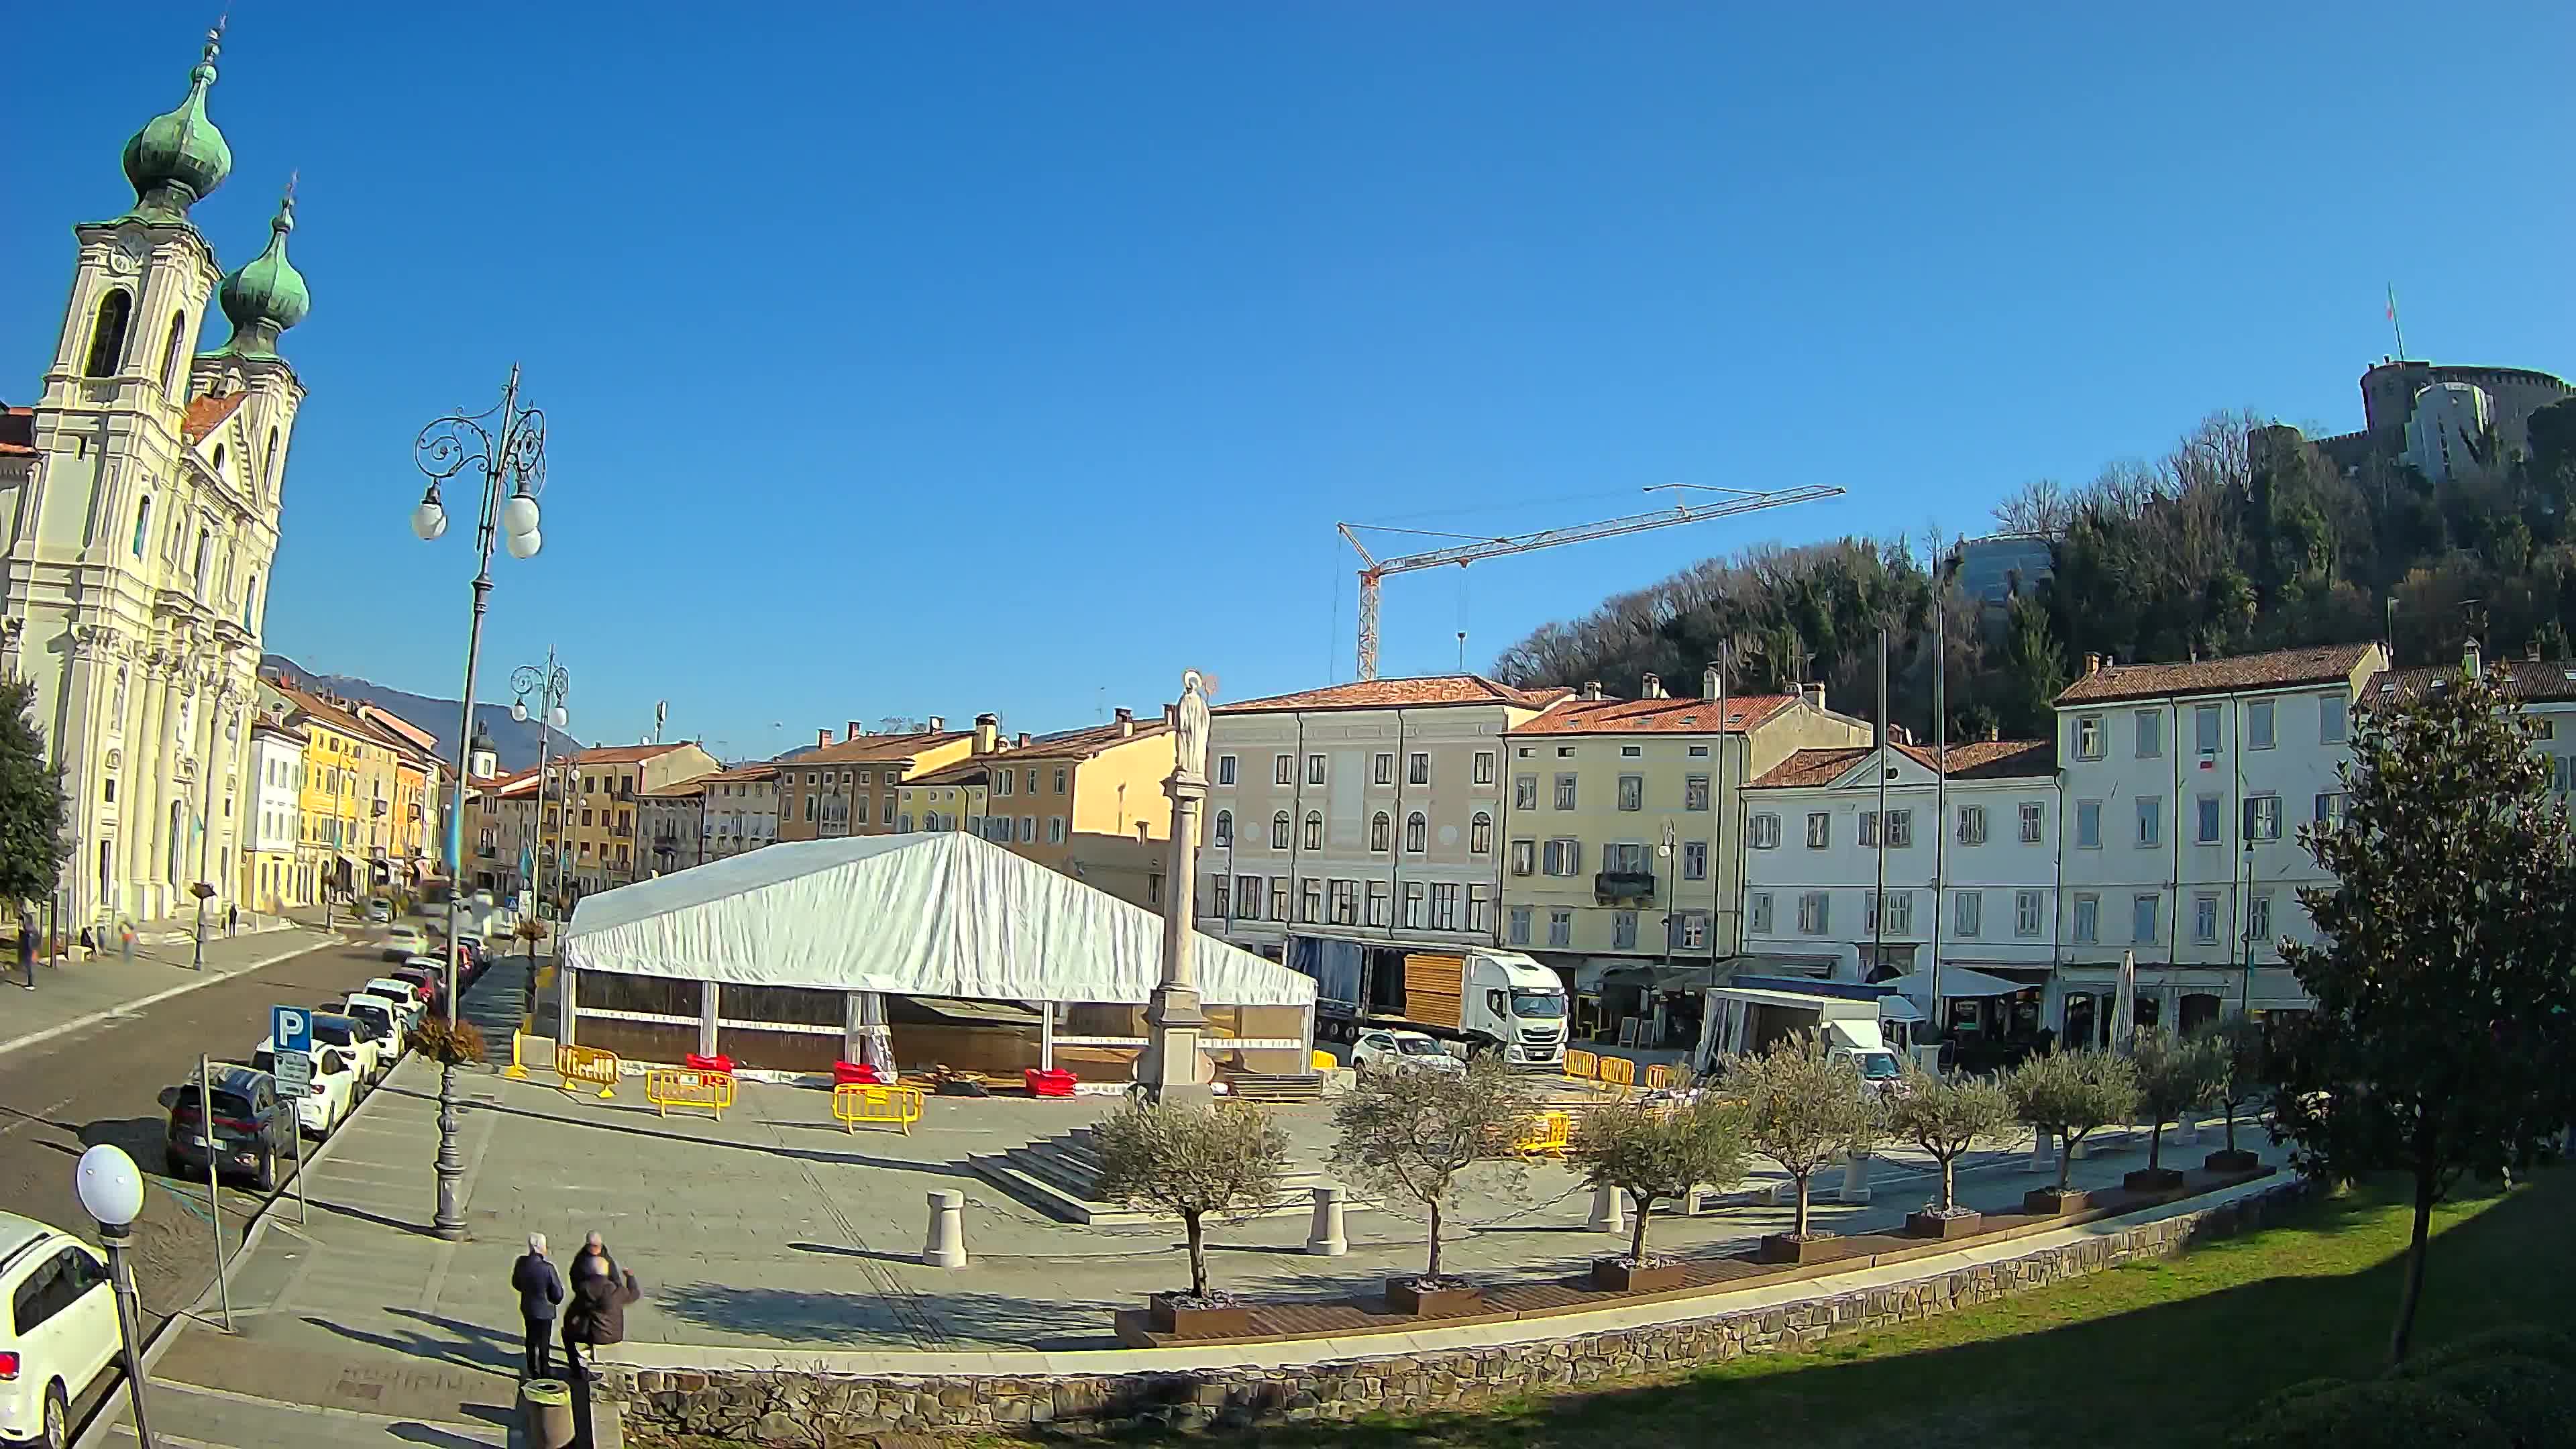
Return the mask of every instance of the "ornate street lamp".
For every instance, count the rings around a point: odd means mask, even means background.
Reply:
[[[512,719],[524,723],[533,716],[528,703],[532,695],[538,703],[533,715],[540,720],[540,759],[537,780],[536,851],[530,859],[534,869],[524,887],[532,900],[542,904],[548,897],[542,886],[548,860],[544,823],[552,764],[550,751],[552,734],[568,725],[569,676],[551,648],[545,665],[522,665],[512,673]]]
[[[123,1256],[132,1236],[131,1225],[143,1207],[144,1183],[136,1165],[128,1154],[113,1144],[97,1144],[83,1153],[76,1167],[76,1193],[84,1208],[99,1225],[101,1241],[107,1255],[136,1436],[142,1449],[152,1449],[154,1442],[146,1416],[145,1397],[146,1367],[140,1351],[143,1339],[138,1325],[137,1293]]]
[[[514,364],[498,407],[477,415],[451,414],[429,423],[415,442],[415,460],[430,482],[410,521],[414,532],[424,541],[435,541],[446,531],[447,519],[439,485],[471,472],[480,479],[480,503],[476,534],[479,570],[472,581],[472,606],[456,749],[459,781],[470,779],[476,676],[481,630],[492,584],[490,571],[495,540],[505,535],[510,556],[527,560],[541,550],[537,497],[544,484],[545,419],[540,410],[519,405],[519,370]],[[459,1200],[464,1169],[459,1145],[455,1065],[442,1064],[433,1230],[442,1238],[461,1241],[467,1234]],[[459,905],[451,894],[447,957],[445,1016],[451,1032],[456,1024],[460,980]],[[449,858],[462,860],[463,811],[451,815]]]

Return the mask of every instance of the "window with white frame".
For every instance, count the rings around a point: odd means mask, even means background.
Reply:
[[[1394,755],[1390,752],[1375,753],[1372,762],[1372,783],[1381,786],[1391,786],[1394,782]]]
[[[2213,755],[2220,751],[2222,740],[2220,707],[2214,704],[2202,704],[2194,708],[2195,747],[2198,754]]]
[[[1750,844],[1756,849],[1776,849],[1780,842],[1780,817],[1776,814],[1763,813],[1751,816],[1748,823],[1748,835]]]
[[[1507,943],[1516,946],[1532,945],[1532,926],[1533,908],[1526,906],[1512,906],[1507,913]]]
[[[2040,801],[2024,801],[2019,804],[2019,838],[2023,844],[2040,844],[2044,840],[2045,804]]]
[[[2101,844],[2101,802],[2097,800],[2078,800],[2077,805],[2076,845],[2080,848],[2098,848]]]
[[[2163,752],[2161,711],[2149,709],[2134,711],[2133,718],[2136,757],[2144,759],[2160,758]]]
[[[1573,912],[1566,909],[1552,909],[1549,914],[1548,935],[1548,944],[1553,947],[1566,947],[1571,945]]]
[[[2098,714],[2078,716],[2074,723],[2074,753],[2078,759],[2091,761],[2104,758],[2104,717]]]
[[[2345,815],[2348,795],[2340,791],[2318,792],[2313,801],[2313,824],[2322,828],[2331,828],[2342,824]]]
[[[1637,945],[1638,912],[1631,910],[1620,910],[1613,913],[1613,937],[1612,946],[1614,950],[1633,950]]]
[[[1912,842],[1911,809],[1893,809],[1888,812],[1886,829],[1888,846],[1893,849],[1910,848]]]
[[[1577,808],[1577,776],[1569,773],[1556,775],[1554,793],[1554,808],[1560,811],[1570,811]]]
[[[1294,772],[1295,758],[1292,754],[1281,753],[1274,758],[1274,783],[1281,786],[1292,785],[1295,780]]]
[[[1879,847],[1881,842],[1881,824],[1879,812],[1870,810],[1861,812],[1858,818],[1857,845],[1863,849],[1874,849]]]
[[[1474,754],[1472,782],[1477,785],[1492,785],[1496,778],[1496,754],[1490,751],[1479,751]]]
[[[2269,944],[2274,936],[2272,911],[2273,897],[2269,890],[2257,890],[2248,898],[2247,935],[2249,940],[2259,946]]]
[[[1322,880],[1310,876],[1300,878],[1300,921],[1307,923],[1320,923],[1324,897],[1324,886]]]
[[[1624,812],[1640,811],[1642,807],[1644,781],[1641,775],[1622,774],[1617,779],[1617,808]]]
[[[2276,702],[2271,700],[2256,700],[2244,704],[2248,750],[2267,750],[2275,747],[2275,726]]]
[[[2346,742],[2348,730],[2348,700],[2340,693],[2322,696],[2319,701],[2320,717],[2320,744],[2338,744]]]
[[[1284,923],[1290,921],[1290,880],[1285,875],[1271,878],[1270,891],[1270,920]]]
[[[2161,896],[2141,893],[2133,896],[2132,944],[2152,944],[2158,940],[2158,914]]]
[[[1413,812],[1408,815],[1405,827],[1405,850],[1410,853],[1421,853],[1427,849],[1427,818],[1422,812]]]
[[[1686,881],[1701,881],[1707,879],[1708,853],[1708,841],[1686,841],[1681,843],[1682,878]]]
[[[1982,892],[1974,890],[1963,890],[1955,893],[1953,900],[1953,933],[1963,939],[1975,939],[1980,936],[1982,925]]]
[[[1403,916],[1402,925],[1404,929],[1419,929],[1423,927],[1425,886],[1420,882],[1406,882],[1403,886],[1402,909]]]
[[[2072,935],[2076,944],[2096,944],[2098,940],[2099,897],[2097,893],[2079,892],[2074,895],[2072,906]]]
[[[1511,873],[1516,876],[1530,876],[1535,872],[1536,842],[1529,839],[1520,839],[1510,842],[1509,859]]]
[[[1601,870],[1608,874],[1643,875],[1649,871],[1647,847],[1641,843],[1625,842],[1605,844],[1603,848]]]
[[[1235,880],[1235,897],[1238,912],[1237,919],[1258,921],[1262,918],[1263,878],[1256,875],[1238,875]]]
[[[1306,756],[1306,784],[1311,785],[1323,785],[1326,781],[1326,756],[1320,753],[1311,753]]]
[[[1801,934],[1820,937],[1830,930],[1830,894],[1822,891],[1810,891],[1800,894],[1798,910],[1798,927]]]
[[[1309,812],[1305,818],[1303,832],[1303,848],[1310,851],[1319,850],[1323,847],[1324,831],[1324,822],[1320,812]]]
[[[1770,891],[1749,893],[1747,900],[1747,929],[1754,934],[1769,934],[1773,928],[1773,896]]]
[[[2135,798],[2136,824],[2136,844],[2142,848],[2160,846],[2161,832],[2163,816],[2162,796],[2140,796]]]
[[[1708,940],[1709,912],[1702,910],[1679,911],[1675,919],[1675,945],[1679,950],[1705,950]]]
[[[1221,786],[1231,786],[1237,783],[1237,757],[1231,754],[1219,755],[1217,762],[1217,784]]]
[[[1370,827],[1370,850],[1375,853],[1385,853],[1392,848],[1392,818],[1385,810],[1373,814]]]
[[[1492,906],[1491,887],[1484,884],[1470,883],[1466,891],[1466,914],[1463,929],[1476,934],[1488,930]]]
[[[1431,783],[1431,756],[1425,752],[1414,752],[1409,755],[1407,776],[1409,784],[1415,786],[1425,786]]]
[[[2020,938],[2037,938],[2043,934],[2043,920],[2047,905],[2046,893],[2035,890],[2022,890],[2015,893],[2015,935]]]
[[[2244,801],[2244,837],[2250,841],[2278,841],[2281,835],[2281,814],[2280,801],[2277,795],[2251,795]]]
[[[1516,775],[1513,782],[1513,809],[1518,810],[1536,810],[1538,801],[1538,779],[1532,775]]]
[[[2220,796],[2215,793],[2203,793],[2196,798],[2195,844],[2215,844],[2221,840],[2223,814]]]
[[[1020,843],[1035,843],[1037,835],[1037,816],[1023,816],[1018,819],[1018,839]]]
[[[1231,847],[1233,840],[1232,815],[1230,810],[1220,810],[1215,815],[1213,825],[1213,843],[1219,847]]]
[[[1292,824],[1290,815],[1283,810],[1274,814],[1271,830],[1271,847],[1276,850],[1287,850],[1291,848]]]
[[[1373,880],[1366,883],[1365,924],[1372,926],[1384,926],[1388,924],[1390,893],[1389,883],[1382,880]]]
[[[1347,879],[1336,879],[1330,882],[1330,922],[1336,924],[1357,924],[1359,917],[1359,881]]]
[[[1545,875],[1556,877],[1572,877],[1580,872],[1581,845],[1578,840],[1567,838],[1546,840],[1542,852],[1542,868]]]
[[[2215,944],[2218,938],[2220,901],[2216,894],[2203,892],[2196,895],[2194,901],[2193,933],[2195,942],[2202,944]]]
[[[1955,832],[1957,843],[1968,846],[1981,845],[1987,840],[1986,810],[1980,805],[1964,805],[1959,808]]]
[[[1064,816],[1049,817],[1049,844],[1062,845],[1067,841],[1068,823]]]
[[[1472,815],[1470,829],[1470,848],[1472,854],[1483,855],[1491,852],[1493,839],[1493,823],[1491,815],[1479,810]]]
[[[1210,888],[1203,907],[1204,913],[1213,918],[1223,920],[1232,918],[1230,878],[1221,874],[1211,878]]]
[[[1912,891],[1899,890],[1888,892],[1885,898],[1886,930],[1888,934],[1907,935],[1912,933],[1911,909]]]
[[[1705,812],[1711,809],[1710,777],[1703,775],[1692,775],[1685,778],[1684,810],[1694,812]]]
[[[1831,816],[1829,812],[1809,812],[1805,819],[1805,840],[1809,849],[1828,849],[1831,843]]]

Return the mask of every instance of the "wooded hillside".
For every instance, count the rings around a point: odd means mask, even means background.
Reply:
[[[2456,652],[2474,600],[2489,650],[2519,652],[2535,641],[2554,658],[2565,653],[2576,612],[2576,536],[2568,510],[2576,488],[2576,399],[2532,415],[2529,453],[2508,457],[2491,479],[2432,486],[2411,466],[2374,459],[2348,478],[2306,441],[2246,414],[2213,414],[2154,462],[2113,464],[2081,488],[2034,483],[1995,509],[1994,530],[2047,538],[2054,572],[1997,607],[1966,597],[1952,581],[1940,585],[1948,626],[1947,698],[1954,738],[1995,726],[2009,735],[2047,733],[2052,699],[2087,651],[2147,662],[2391,636],[2401,665]],[[1934,560],[1954,559],[1955,538],[1843,539],[1709,560],[1641,590],[1612,597],[1584,619],[1545,625],[1498,657],[1495,676],[1516,685],[1602,683],[1633,695],[1644,672],[1658,672],[1676,692],[1695,687],[1707,662],[1729,658],[1731,688],[1753,693],[1821,680],[1834,707],[1865,717],[1874,710],[1877,631],[1891,633],[1890,718],[1920,732],[1931,726]]]

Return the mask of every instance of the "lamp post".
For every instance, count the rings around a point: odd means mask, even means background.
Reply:
[[[492,585],[491,564],[495,541],[506,531],[508,552],[519,560],[534,557],[541,548],[537,495],[543,487],[545,422],[542,412],[518,403],[519,372],[514,364],[498,407],[477,415],[451,414],[431,422],[415,440],[415,462],[430,482],[410,520],[414,533],[424,541],[436,541],[448,527],[439,484],[472,471],[480,480],[480,506],[475,534],[479,569],[471,584],[472,604],[456,747],[459,778],[469,778],[480,633]],[[442,1064],[433,1230],[445,1240],[462,1240],[467,1234],[459,1200],[464,1167],[459,1146],[455,1064]],[[457,1019],[460,970],[456,901],[451,897],[444,1015],[452,1033]],[[450,857],[462,858],[462,811],[451,815]]]
[[[2240,914],[2244,949],[2242,978],[2240,992],[2240,1015],[2250,1016],[2250,993],[2254,959],[2255,938],[2252,919],[2252,906],[2254,898],[2256,860],[2253,841],[2249,833],[2242,850],[2245,866],[2245,888]]]
[[[131,1225],[142,1209],[144,1190],[141,1174],[128,1154],[112,1144],[100,1144],[85,1150],[76,1167],[76,1191],[84,1209],[99,1225],[101,1241],[107,1255],[135,1431],[142,1449],[153,1449],[154,1442],[146,1420],[145,1389],[146,1370],[141,1353],[136,1291],[122,1255],[131,1238]]]
[[[545,665],[523,665],[512,672],[513,706],[512,719],[524,723],[533,716],[528,703],[532,695],[538,700],[534,715],[540,722],[540,759],[537,778],[537,850],[532,859],[536,869],[525,888],[533,899],[542,903],[546,897],[539,884],[547,859],[544,823],[552,765],[550,751],[552,734],[568,725],[569,673],[558,662],[551,646]]]

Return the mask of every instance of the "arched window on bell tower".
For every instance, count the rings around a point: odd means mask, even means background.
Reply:
[[[278,452],[280,445],[280,431],[272,426],[268,434],[260,478],[255,487],[270,496],[275,496]]]
[[[114,376],[123,358],[131,308],[131,297],[123,288],[112,288],[101,298],[94,323],[85,374],[94,379]]]
[[[167,334],[161,366],[164,390],[174,402],[186,402],[185,392],[186,380],[182,366],[186,316],[185,311],[173,312]]]

